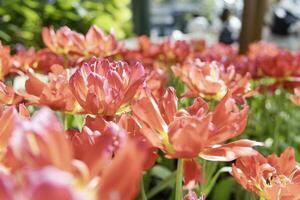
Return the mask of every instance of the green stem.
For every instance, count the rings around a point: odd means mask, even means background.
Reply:
[[[274,136],[274,147],[273,145],[274,149],[273,148],[274,153],[278,154],[276,153],[278,153],[279,143],[279,135],[280,137],[279,130],[279,126],[280,120],[279,116],[277,116],[275,121]]]
[[[176,175],[176,171],[174,171],[174,172],[162,181],[148,192],[147,197],[150,199],[163,190],[167,187],[174,183],[175,181]]]
[[[144,181],[143,176],[140,184],[140,186],[141,200],[147,200],[147,198],[145,190]]]
[[[183,161],[182,159],[178,159],[177,164],[176,180],[175,191],[175,200],[182,200],[182,187],[183,171]]]
[[[65,69],[68,68],[69,61],[68,60],[68,55],[66,54],[63,55],[64,59],[64,67]]]

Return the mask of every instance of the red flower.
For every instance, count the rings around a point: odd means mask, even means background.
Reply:
[[[98,199],[119,200],[129,200],[133,199],[137,194],[139,190],[139,186],[142,175],[143,167],[144,163],[147,158],[143,151],[141,151],[135,143],[129,140],[124,146],[121,151],[118,152],[113,161],[103,172],[101,179],[100,188],[98,194]],[[126,166],[126,171],[124,174],[124,166]],[[127,183],[130,181],[130,184]]]
[[[4,83],[0,81],[0,103],[2,104],[9,105],[13,105],[18,103],[22,101],[23,98],[17,94],[15,92],[13,88],[4,84]]]
[[[186,158],[193,158],[199,155],[205,159],[214,160],[231,161],[242,155],[255,154],[257,153],[250,147],[261,144],[252,141],[244,140],[226,144],[224,142],[241,134],[245,128],[247,121],[248,106],[245,106],[240,112],[234,100],[229,93],[225,96],[215,109],[213,113],[208,113],[208,105],[200,98],[196,99],[193,105],[184,110],[177,110],[177,99],[174,90],[169,88],[161,99],[157,100],[147,91],[143,97],[133,103],[132,108],[134,114],[137,118],[142,128],[142,132],[152,145],[163,150],[169,157]]]
[[[0,43],[0,80],[4,80],[4,77],[11,72],[12,68],[12,62],[10,52],[10,48],[7,46],[2,45],[1,41]]]
[[[51,66],[55,64],[63,65],[64,64],[64,60],[63,56],[62,56],[55,54],[48,49],[46,48],[37,51],[33,48],[29,48],[31,49],[22,49],[17,52],[12,58],[12,62],[14,67],[22,71],[27,72],[29,68],[33,68],[35,72],[48,73],[51,71]]]
[[[294,76],[299,75],[299,70],[300,64],[299,66],[300,57],[299,55],[288,51],[279,49],[276,45],[268,43],[263,42],[259,42],[250,45],[248,56],[253,59],[255,59],[256,62],[258,66],[262,71],[262,73],[268,76],[279,77],[283,77]]]
[[[226,94],[230,89],[234,96],[241,96],[248,93],[250,89],[250,75],[248,74],[243,77],[235,72],[234,66],[229,67],[225,70],[223,66],[218,64],[215,62],[208,63],[206,62],[201,62],[200,60],[196,60],[193,62],[187,62],[181,66],[173,67],[173,71],[177,77],[181,79],[188,87],[190,90],[183,95],[188,96],[199,97],[197,96],[220,99]]]
[[[68,61],[77,62],[91,58],[93,56],[101,57],[101,58],[105,57],[110,56],[118,52],[120,47],[116,40],[115,36],[112,34],[105,35],[102,30],[95,26],[93,26],[90,28],[85,36],[72,30],[65,26],[59,29],[55,32],[52,28],[43,28],[42,34],[43,40],[46,46],[53,52],[59,55],[67,56]]]
[[[157,153],[156,155],[157,148],[154,147],[147,139],[142,133],[142,128],[135,118],[127,114],[123,114],[120,119],[118,123],[120,127],[122,127],[127,133],[129,137],[130,138],[136,141],[140,148],[144,150],[145,151],[147,155],[147,159],[143,167],[144,170],[150,169],[154,165],[156,160],[158,157]]]
[[[120,46],[117,41],[114,34],[112,33],[105,35],[103,31],[101,29],[94,25],[88,31],[85,37],[85,40],[86,50],[88,53],[89,57],[95,56],[101,58],[114,55],[115,54],[120,50]]]
[[[59,65],[54,65],[51,67],[52,73],[49,73],[48,78],[49,78],[48,83],[46,83],[38,79],[33,72],[29,70],[27,74],[28,78],[25,84],[26,90],[28,94],[24,94],[25,98],[29,99],[31,104],[40,105],[46,105],[50,107],[55,110],[59,110],[69,112],[77,112],[81,109],[76,100],[70,89],[69,82],[68,84],[69,78],[69,72],[63,69],[63,67]]]
[[[90,62],[84,64],[74,73],[70,79],[70,87],[78,102],[84,109],[86,113],[98,114],[108,116],[113,116],[118,112],[122,112],[136,94],[138,90],[143,84],[145,79],[144,67],[138,63],[134,66],[130,66],[124,62],[111,62],[107,60],[92,59]]]
[[[40,50],[36,52],[37,65],[35,69],[34,68],[35,72],[47,73],[51,72],[51,69],[52,65],[59,65],[63,66],[64,64],[64,58],[51,52],[49,49],[45,48]]]
[[[107,165],[111,162],[113,154],[123,145],[126,140],[127,133],[114,123],[105,121],[102,117],[94,118],[88,116],[85,123],[84,127],[81,132],[73,131],[69,131],[68,133],[73,146],[74,152],[74,157],[79,160],[83,161],[89,169],[89,173],[91,177],[96,175],[100,175]]]
[[[91,118],[86,119],[86,124],[96,129],[85,127],[82,133],[73,134],[70,140],[67,139],[62,127],[56,118],[54,114],[47,109],[43,109],[37,112],[31,120],[18,116],[12,108],[2,114],[0,121],[2,125],[0,131],[1,164],[0,181],[0,197],[9,197],[16,198],[21,196],[25,199],[45,199],[49,198],[78,199],[122,199],[129,200],[134,198],[138,191],[140,179],[142,175],[144,163],[146,162],[146,154],[135,141],[129,139],[127,140],[120,127],[111,122],[100,123]],[[123,172],[125,164],[127,169],[126,173]],[[127,184],[130,178],[132,184]],[[7,171],[7,176],[3,174]]]
[[[297,105],[300,106],[300,88],[295,88],[294,91],[294,95],[292,95],[289,97],[292,102]]]
[[[55,32],[52,28],[48,28],[44,27],[42,31],[42,37],[45,45],[53,52],[59,55],[70,55],[75,54],[75,55],[79,54],[80,55],[84,53],[84,49],[85,45],[84,42],[85,39],[83,35],[72,30],[65,26],[59,29]]]
[[[245,157],[238,158],[236,162],[232,167],[232,173],[236,180],[246,189],[266,199],[274,200],[279,199],[299,199],[300,179],[300,171],[295,160],[294,150],[292,148],[288,148],[278,157],[273,154],[267,157],[266,158],[259,154],[255,156]]]
[[[165,92],[168,79],[168,77],[166,73],[163,70],[159,69],[152,69],[147,72],[146,81],[147,88],[149,89],[154,96],[158,98],[162,96]]]
[[[212,45],[212,46],[207,48],[194,58],[199,58],[204,61],[207,62],[218,61],[216,62],[220,63],[226,67],[224,68],[226,68],[231,65],[238,55],[238,50],[237,46],[233,45],[228,45],[220,43],[216,43],[218,44]]]

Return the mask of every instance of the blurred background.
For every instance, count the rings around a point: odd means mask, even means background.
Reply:
[[[253,0],[249,1],[237,0],[0,0],[0,39],[3,43],[12,45],[13,49],[17,45],[22,44],[26,46],[33,46],[38,47],[42,46],[40,34],[42,26],[52,26],[55,28],[65,25],[79,32],[86,32],[91,25],[95,24],[106,31],[114,31],[116,35],[119,39],[132,38],[137,35],[141,35],[145,34],[156,40],[164,36],[171,36],[177,39],[203,38],[209,43],[214,43],[218,41],[229,44],[234,43],[241,43],[241,48],[245,48],[250,41],[255,41],[261,39],[275,43],[281,47],[293,50],[299,50],[300,46],[300,0]]]

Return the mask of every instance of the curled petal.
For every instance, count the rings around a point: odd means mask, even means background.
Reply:
[[[204,159],[212,161],[231,161],[237,159],[238,157],[247,156],[257,155],[257,151],[256,151],[251,147],[258,146],[262,146],[262,143],[243,139],[245,140],[239,140],[235,142],[229,143],[227,144],[215,145],[209,148],[204,149],[200,154],[200,156]]]

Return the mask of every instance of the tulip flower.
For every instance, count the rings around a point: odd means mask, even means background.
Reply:
[[[149,90],[151,90],[151,92],[154,96],[159,98],[160,97],[165,93],[168,77],[166,73],[162,70],[160,69],[154,69],[150,70],[145,72],[147,72],[146,81],[146,85]]]
[[[18,51],[14,56],[13,54],[13,63],[14,67],[15,67],[22,70],[22,71],[26,71],[27,70],[31,67],[35,68],[36,64],[37,66],[36,59],[36,52],[34,48],[29,48],[28,50],[24,48],[23,48],[19,50]]]
[[[48,76],[48,84],[38,79],[33,72],[34,71],[29,70],[27,74],[28,78],[26,81],[25,86],[27,94],[23,94],[30,102],[30,104],[39,105],[46,105],[50,107],[55,110],[59,110],[69,112],[79,112],[81,109],[70,89],[68,82],[69,80],[69,72],[60,65],[54,65],[51,67],[52,71]]]
[[[231,97],[229,93],[223,98],[212,113],[208,113],[208,105],[200,98],[196,99],[193,105],[184,110],[178,110],[177,105],[177,98],[173,89],[169,88],[161,99],[157,100],[147,91],[143,97],[133,103],[132,108],[134,114],[142,128],[142,132],[152,145],[165,151],[168,157],[183,158],[192,158],[200,156],[208,160],[214,160],[231,161],[242,155],[257,154],[251,147],[261,144],[259,143],[247,140],[241,140],[226,144],[224,142],[241,134],[245,128],[247,121],[248,106],[246,106],[240,111],[235,103],[235,100]]]
[[[184,94],[184,96],[190,96],[195,97],[202,96],[200,97],[214,98],[218,100],[222,98],[226,93],[230,89],[234,96],[242,96],[245,94],[249,94],[250,86],[250,74],[248,74],[244,77],[236,73],[233,66],[229,67],[225,70],[222,65],[219,65],[215,62],[207,63],[209,62],[201,62],[200,60],[196,60],[193,62],[188,62],[180,66],[173,67],[173,71],[177,77],[181,79],[188,87],[189,91]]]
[[[22,101],[22,97],[15,93],[14,89],[10,86],[5,85],[4,83],[0,81],[0,102],[1,104],[10,105],[14,105]]]
[[[299,63],[300,57],[298,54],[288,51],[279,49],[276,45],[268,43],[263,42],[259,42],[257,43],[251,44],[249,49],[248,56],[249,57],[255,60],[257,64],[263,73],[263,75],[265,75],[279,78],[291,76],[295,76],[299,75]]]
[[[263,198],[268,200],[287,199],[299,199],[300,197],[299,193],[300,185],[300,172],[299,167],[296,162],[293,148],[289,147],[282,153],[280,158],[273,154],[269,156],[265,157],[259,154],[255,156],[243,157],[239,158],[232,167],[232,174],[239,183],[246,189],[257,194],[259,196]]]
[[[136,119],[126,113],[127,114],[122,114],[118,122],[118,125],[124,129],[127,133],[129,138],[130,138],[136,141],[139,146],[144,150],[147,156],[147,159],[143,167],[145,170],[150,169],[154,165],[156,160],[158,157],[157,152],[156,154],[157,149],[152,145],[142,133],[142,128]]]
[[[207,48],[194,58],[195,59],[197,58],[205,62],[210,62],[215,61],[225,66],[225,68],[226,68],[232,64],[238,55],[238,50],[237,46],[233,45],[228,45],[220,43],[217,43]]]
[[[125,110],[128,104],[134,97],[137,93],[138,89],[143,85],[145,78],[144,67],[139,63],[133,66],[129,66],[126,62],[118,62],[106,60],[92,59],[91,61],[83,64],[71,77],[69,82],[71,90],[79,103],[86,113],[96,114],[106,116],[112,116]]]
[[[183,63],[190,53],[191,53],[191,49],[187,42],[180,40],[176,41],[166,40],[160,43],[156,43],[152,42],[147,36],[142,36],[138,38],[138,48],[133,50],[124,50],[119,53],[126,61],[130,62],[134,62],[138,61],[142,62],[145,67],[153,69],[154,68],[159,68],[164,70],[168,72],[170,66],[179,63]]]
[[[67,139],[62,127],[56,117],[50,110],[45,108],[37,112],[32,119],[26,119],[18,115],[12,107],[1,115],[0,121],[3,126],[0,128],[1,146],[1,154],[0,189],[0,197],[12,197],[17,198],[19,195],[25,199],[45,199],[49,198],[78,199],[120,199],[131,200],[137,195],[140,179],[142,175],[143,167],[146,160],[145,153],[134,140],[127,139],[118,126],[112,122],[100,124],[89,117],[86,124],[94,129],[85,128],[82,133],[74,135],[69,139]],[[124,165],[126,165],[127,172],[123,173]],[[131,181],[131,185],[127,183],[129,177]],[[47,196],[47,192],[52,194]],[[8,171],[5,174],[3,170]],[[59,179],[53,177],[60,177]],[[94,131],[95,128],[99,129]]]
[[[295,88],[294,91],[294,95],[292,95],[289,97],[292,102],[297,105],[300,106],[300,88]]]
[[[69,55],[76,54],[82,54],[84,49],[84,37],[83,35],[72,30],[65,26],[59,29],[55,32],[52,28],[43,28],[42,33],[42,35],[43,41],[48,48],[53,52],[59,55],[66,55],[71,54]]]
[[[0,80],[4,80],[4,77],[11,72],[12,68],[12,62],[10,52],[10,48],[7,46],[2,45],[1,41],[0,43]]]
[[[101,57],[101,58],[113,55],[119,51],[120,46],[117,42],[115,37],[112,33],[107,35],[105,35],[103,31],[94,25],[90,28],[85,36],[72,30],[65,26],[55,31],[51,28],[43,28],[42,35],[43,40],[45,44],[50,50],[56,54],[60,55],[64,55],[66,60],[77,63],[81,62],[82,60],[86,60],[94,56]]]
[[[114,34],[112,33],[105,35],[105,34],[101,29],[94,25],[95,26],[90,27],[85,37],[85,40],[86,50],[88,53],[89,57],[95,56],[98,57],[102,58],[116,54],[120,49],[120,46],[117,41]]]

